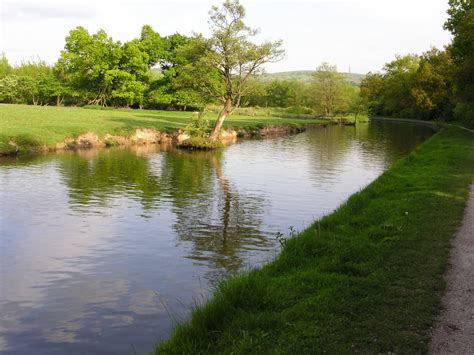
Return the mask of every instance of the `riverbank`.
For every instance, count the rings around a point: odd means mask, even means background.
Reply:
[[[332,214],[323,218],[297,236],[284,242],[285,246],[276,260],[263,267],[222,282],[209,303],[194,310],[189,321],[178,326],[169,341],[159,344],[155,353],[164,354],[187,353],[385,353],[427,352],[431,328],[441,306],[441,297],[446,284],[443,277],[447,265],[451,238],[460,225],[470,185],[474,175],[474,140],[471,133],[451,126],[443,129],[405,158],[399,161],[368,187],[353,196]]]
[[[0,155],[15,154],[19,152],[31,152],[52,151],[62,149],[74,149],[101,146],[156,143],[178,143],[187,138],[183,130],[191,120],[192,112],[112,109],[98,110],[68,107],[53,107],[0,104]],[[273,134],[283,134],[300,132],[308,128],[329,124],[327,120],[286,118],[259,116],[247,116],[233,115],[224,122],[224,139],[231,140],[239,136],[263,136]],[[209,113],[205,117],[211,120],[215,119],[215,114]]]
[[[385,121],[394,122],[400,122],[416,124],[431,126],[433,126],[434,122],[432,121],[423,120],[411,119],[400,118],[386,117],[374,116],[370,119],[373,120]]]

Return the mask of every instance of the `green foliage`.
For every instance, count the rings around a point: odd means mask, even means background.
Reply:
[[[63,74],[71,88],[89,104],[129,106],[135,104],[141,107],[144,103],[145,94],[149,78],[149,68],[159,60],[163,50],[162,40],[159,34],[155,33],[150,26],[143,26],[141,38],[123,44],[115,41],[102,30],[92,35],[82,27],[78,27],[70,32],[66,39],[65,47],[56,66],[57,71]]]
[[[203,137],[195,136],[197,137],[192,137],[179,144],[179,147],[182,148],[192,150],[212,150],[216,149],[221,148],[223,147],[223,143],[219,140],[215,140],[211,141],[207,137]]]
[[[57,74],[52,67],[42,61],[34,62],[25,62],[18,66],[10,69],[8,74],[0,80],[0,102],[13,103],[25,103],[37,105],[61,104],[66,90],[64,85],[60,80]]]
[[[271,107],[279,107],[283,108],[292,107],[309,107],[312,103],[312,95],[310,85],[303,82],[292,80],[274,80],[267,84],[265,105]]]
[[[113,77],[108,72],[117,68],[121,58],[120,44],[107,35],[105,31],[101,30],[91,36],[84,27],[78,27],[68,33],[64,49],[61,53],[57,66],[59,71],[64,72],[68,80],[69,85],[86,99],[89,104],[98,104],[105,105],[111,94]]]
[[[386,64],[383,73],[370,73],[362,80],[360,95],[366,101],[369,112],[373,115],[379,115],[403,118],[413,118],[429,120],[442,118],[450,120],[453,116],[453,78],[455,70],[455,66],[451,57],[447,51],[441,51],[434,48],[420,55],[397,56],[395,60]]]
[[[166,44],[162,37],[158,33],[154,31],[152,27],[148,25],[144,25],[142,28],[140,38],[139,40],[131,43],[138,43],[141,52],[146,54],[146,66],[151,67],[155,65],[166,56]],[[143,57],[143,54],[139,55]]]
[[[380,115],[431,120],[438,119],[457,119],[469,125],[474,123],[474,3],[470,0],[450,0],[447,20],[444,27],[453,34],[453,40],[446,50],[441,51],[434,48],[420,55],[397,56],[395,60],[386,64],[382,74],[368,74],[361,84],[361,95],[366,101],[371,115]]]
[[[0,57],[0,79],[2,79],[8,75],[12,72],[12,67],[9,63],[4,53],[2,53]]]
[[[314,74],[311,89],[313,98],[313,102],[316,112],[327,117],[333,117],[338,112],[344,111],[347,100],[345,100],[347,95],[347,86],[344,85],[344,78],[337,70],[336,66],[331,65],[328,63],[322,63],[317,69]]]
[[[210,101],[215,99],[224,106],[210,135],[210,139],[216,139],[225,117],[241,104],[241,100],[247,89],[250,78],[261,70],[263,64],[281,59],[284,53],[281,41],[271,42],[266,41],[260,44],[251,42],[258,32],[245,24],[245,10],[238,0],[226,0],[221,7],[213,6],[209,13],[210,17],[211,36],[207,39],[197,35],[188,49],[188,53],[198,54],[197,60],[192,61],[187,65],[182,77],[191,86]]]
[[[277,232],[275,237],[276,239],[279,243],[281,247],[285,247],[290,239],[296,236],[297,235],[297,231],[295,230],[294,226],[290,226],[288,235],[285,235],[285,234],[281,232]]]
[[[452,80],[455,68],[452,60],[450,56],[446,51],[442,51],[432,48],[431,50],[421,55],[419,65],[415,77],[413,85],[410,92],[414,99],[417,113],[417,117],[432,120],[441,117],[448,119],[452,118],[452,111],[453,87]]]
[[[147,102],[150,107],[163,107],[180,108],[184,110],[188,108],[197,109],[202,109],[210,99],[202,95],[198,89],[199,82],[193,79],[192,73],[192,63],[198,60],[201,53],[195,39],[186,37],[179,34],[174,34],[163,39],[166,50],[160,63],[162,76],[152,84],[149,92],[147,96]]]
[[[445,28],[449,30],[453,36],[453,40],[451,45],[448,49],[451,54],[456,65],[454,77],[456,105],[455,112],[456,117],[462,120],[474,125],[474,119],[473,115],[474,107],[474,2],[471,0],[450,0],[448,12],[449,17],[445,24]]]
[[[20,96],[19,91],[19,78],[15,75],[8,75],[0,79],[0,102],[9,103],[22,103]]]
[[[384,68],[385,73],[384,78],[386,84],[384,87],[383,95],[384,101],[384,112],[389,116],[397,116],[403,118],[415,118],[415,102],[413,97],[411,94],[411,88],[414,84],[415,76],[419,66],[419,57],[415,55],[407,55],[405,56],[396,56],[395,60],[386,64]]]
[[[209,122],[204,116],[204,110],[199,112],[193,112],[191,122],[186,126],[185,131],[189,135],[194,138],[203,138],[208,137],[211,129]]]

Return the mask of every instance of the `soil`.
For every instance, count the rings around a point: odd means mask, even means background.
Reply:
[[[430,349],[430,354],[474,354],[474,182],[471,186],[471,190],[462,225],[453,240],[451,254],[451,266],[446,276],[447,282],[447,289],[443,299],[443,303],[444,309],[439,317],[431,338]]]

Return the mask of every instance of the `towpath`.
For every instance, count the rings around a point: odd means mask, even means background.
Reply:
[[[474,182],[471,186],[470,194],[464,216],[463,223],[452,242],[451,259],[451,266],[447,274],[447,289],[443,299],[444,309],[440,316],[433,332],[430,347],[430,354],[474,354]]]

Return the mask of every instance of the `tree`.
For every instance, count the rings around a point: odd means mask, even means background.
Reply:
[[[202,109],[205,104],[205,100],[199,90],[196,90],[196,81],[189,77],[189,66],[194,62],[199,60],[199,54],[192,50],[195,49],[194,39],[177,33],[163,38],[163,49],[162,56],[159,62],[161,70],[159,73],[160,77],[151,84],[147,99],[149,103],[159,106],[164,106],[175,108],[180,108],[186,110],[189,106],[193,109]]]
[[[139,44],[141,50],[147,54],[148,58],[148,67],[152,67],[161,61],[166,55],[166,42],[158,33],[154,31],[152,27],[148,25],[143,25],[141,32],[140,39],[133,41]]]
[[[383,105],[382,94],[384,87],[385,83],[383,75],[379,73],[375,73],[369,72],[363,79],[360,86],[360,95],[366,103],[369,114],[374,115],[379,115],[383,113]]]
[[[382,93],[383,109],[383,115],[392,116],[407,118],[416,118],[416,103],[411,93],[419,66],[420,57],[416,55],[411,54],[403,56],[396,56],[396,59],[388,63],[384,67],[384,84]]]
[[[106,81],[110,83],[111,87],[111,98],[116,104],[128,106],[135,104],[135,103],[142,107],[144,99],[144,93],[149,79],[148,72],[150,63],[150,56],[135,39],[122,45],[120,52],[120,58],[116,69],[108,70],[106,76]]]
[[[453,36],[452,45],[448,48],[456,65],[455,82],[456,86],[455,91],[458,103],[455,112],[460,118],[472,120],[474,123],[474,26],[474,2],[471,0],[449,0],[448,19],[444,25],[444,28],[450,31]]]
[[[314,101],[317,110],[321,112],[328,117],[332,117],[340,106],[343,99],[343,89],[344,79],[343,75],[337,72],[336,66],[331,65],[328,63],[322,63],[316,70],[313,76],[312,84]]]
[[[65,73],[71,87],[85,98],[86,98],[89,104],[95,104],[106,105],[107,101],[110,97],[112,89],[111,84],[112,79],[108,71],[117,69],[121,57],[120,44],[107,35],[105,31],[101,30],[91,36],[84,27],[77,27],[69,32],[64,49],[61,54],[57,64],[58,70]]]
[[[12,72],[12,67],[9,63],[4,53],[2,53],[0,57],[0,79],[4,78],[5,77]]]
[[[199,59],[187,67],[188,78],[195,81],[196,88],[206,97],[217,100],[223,105],[214,127],[211,132],[208,140],[213,141],[217,139],[224,120],[230,114],[241,104],[241,100],[248,88],[248,83],[253,74],[260,72],[263,64],[280,60],[283,56],[282,41],[258,43],[257,45],[250,40],[257,34],[257,30],[249,28],[244,22],[245,10],[238,0],[226,0],[220,8],[213,6],[210,12],[210,18],[209,22],[212,33],[210,38],[206,39],[198,35],[193,42],[195,51],[199,54]]]
[[[434,48],[420,56],[419,66],[415,75],[413,86],[410,92],[415,100],[417,116],[423,119],[450,118],[452,114],[452,107],[451,103],[453,94],[453,88],[452,81],[454,74],[454,64],[451,57],[446,51],[441,51]]]
[[[241,103],[241,106],[250,107],[260,106],[261,107],[267,107],[268,105],[267,97],[268,93],[268,86],[263,82],[257,78],[253,78],[249,80],[246,92]]]
[[[65,47],[61,54],[56,70],[64,75],[71,87],[80,95],[86,99],[89,104],[107,105],[109,103],[128,106],[134,104],[143,105],[145,90],[148,84],[150,66],[156,64],[163,55],[162,37],[149,26],[144,26],[140,38],[122,44],[115,41],[101,30],[91,36],[85,28],[78,27],[70,32],[66,39]]]
[[[0,102],[7,103],[20,103],[19,84],[19,80],[18,76],[10,74],[0,79]]]

